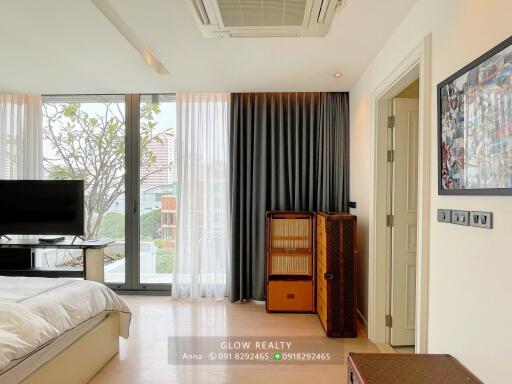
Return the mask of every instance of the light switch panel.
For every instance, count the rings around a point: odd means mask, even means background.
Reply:
[[[456,210],[452,210],[451,217],[451,222],[454,224],[466,226],[470,225],[469,224],[469,213],[468,211]]]
[[[451,210],[449,209],[438,209],[437,212],[437,220],[438,222],[451,223]]]
[[[472,211],[470,213],[470,225],[476,227],[484,228],[488,229],[492,229],[492,212]]]

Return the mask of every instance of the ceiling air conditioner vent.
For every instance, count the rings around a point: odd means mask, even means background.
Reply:
[[[344,6],[344,0],[189,0],[203,36],[209,38],[260,37],[305,37],[324,36],[328,31],[336,9]]]

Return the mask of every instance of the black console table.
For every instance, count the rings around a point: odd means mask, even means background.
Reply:
[[[77,277],[82,276],[87,280],[91,280],[104,283],[104,249],[115,242],[109,239],[93,240],[65,240],[54,243],[41,242],[37,239],[12,239],[12,240],[0,239],[0,275],[63,277]],[[82,250],[84,257],[84,262],[83,271],[79,271],[66,269],[46,269],[34,267],[33,250],[39,248],[62,249],[77,249]]]

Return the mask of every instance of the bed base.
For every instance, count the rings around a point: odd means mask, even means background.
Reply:
[[[83,335],[63,351],[40,367],[29,376],[22,381],[21,384],[39,384],[43,383],[62,384],[86,384],[119,352],[119,314],[115,313],[111,313],[101,322],[87,333]]]

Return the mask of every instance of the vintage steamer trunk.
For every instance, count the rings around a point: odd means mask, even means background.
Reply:
[[[314,256],[315,248],[314,234],[315,224],[315,216],[314,212],[273,211],[266,214],[267,279],[267,293],[266,308],[268,312],[315,312],[315,260]]]
[[[356,266],[355,253],[356,217],[350,214],[336,213],[325,213],[319,212],[316,217],[317,253],[317,284],[316,307],[319,318],[326,332],[329,337],[355,337],[357,333],[356,324]]]
[[[401,354],[393,353],[389,354],[371,353],[349,353],[347,361],[348,371],[348,384],[438,384],[442,383],[457,384],[483,384],[479,379],[466,369],[463,365],[450,355],[408,354]]]

